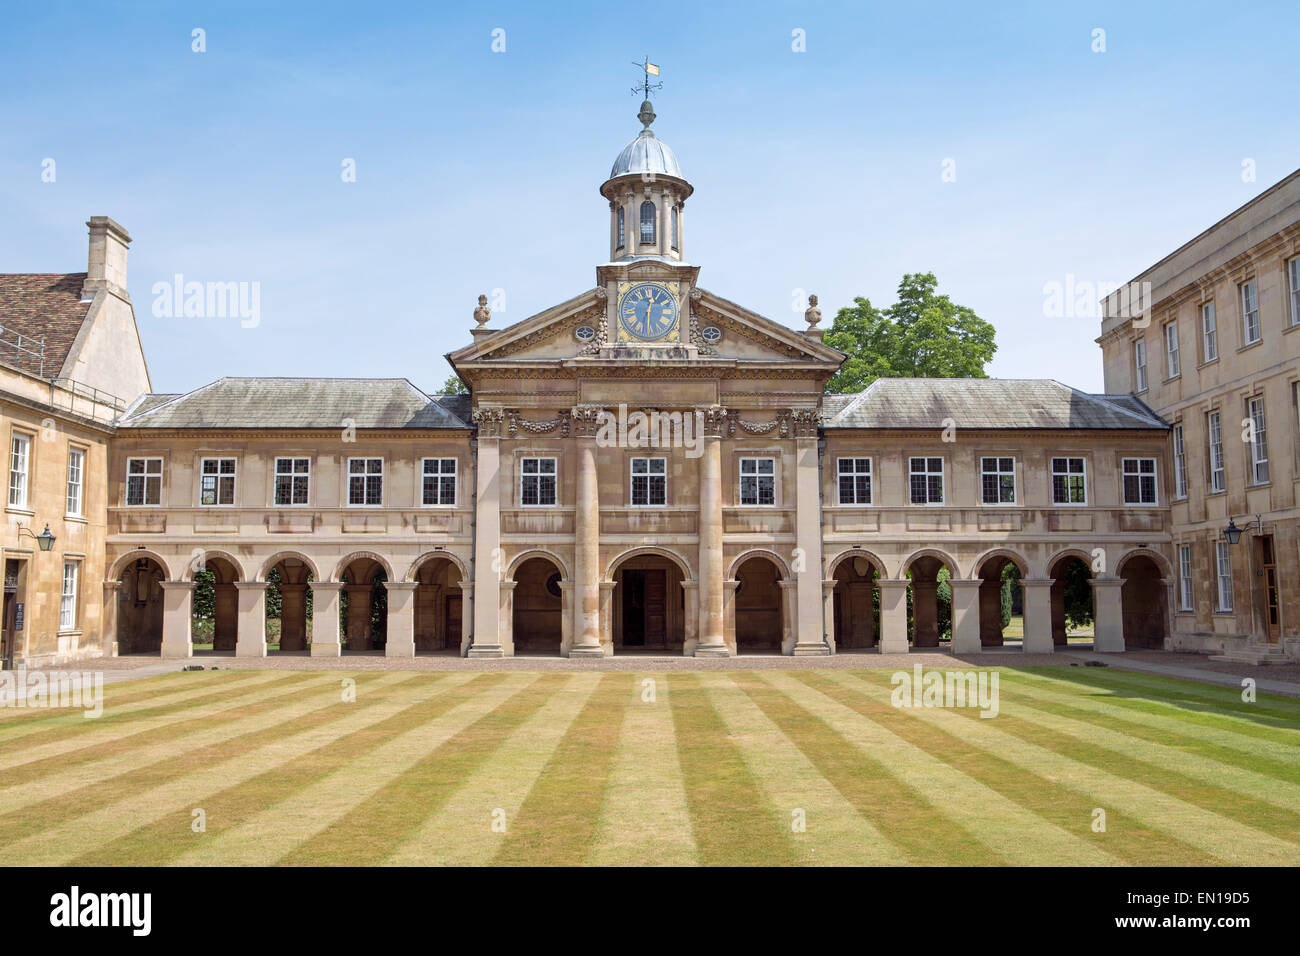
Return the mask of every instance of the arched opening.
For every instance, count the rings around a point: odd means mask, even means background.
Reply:
[[[625,245],[625,209],[621,204],[617,210],[616,216],[617,222],[617,237],[616,248],[623,248]]]
[[[556,656],[560,655],[562,642],[562,607],[561,572],[554,562],[544,557],[531,557],[519,564],[514,573],[515,586],[512,598],[512,623],[515,654],[534,654]]]
[[[1093,637],[1095,616],[1094,595],[1091,584],[1092,574],[1090,564],[1078,555],[1068,553],[1058,557],[1049,567],[1048,576],[1054,580],[1050,590],[1051,623],[1054,647],[1066,647],[1071,639],[1088,639]]]
[[[612,607],[612,640],[617,652],[653,651],[658,652],[681,651],[684,645],[685,633],[685,592],[682,586],[683,572],[677,563],[663,555],[651,554],[637,554],[622,560],[612,574],[615,584]]]
[[[640,206],[640,243],[645,244],[654,244],[656,240],[656,207],[652,201],[646,200]]]
[[[737,654],[752,653],[781,653],[783,640],[785,636],[784,599],[781,570],[771,559],[759,554],[745,560],[735,571],[736,588],[734,596],[736,647]]]
[[[1123,583],[1121,593],[1123,632],[1126,649],[1162,649],[1167,635],[1167,607],[1166,592],[1160,567],[1152,558],[1144,554],[1134,554],[1122,563],[1120,574]]]
[[[340,576],[344,585],[340,597],[340,632],[343,636],[343,650],[348,653],[382,651],[386,644],[387,612],[387,593],[384,583],[389,579],[384,566],[371,557],[359,556],[348,563]]]
[[[283,652],[307,652],[313,608],[311,584],[315,581],[312,570],[305,560],[292,556],[287,556],[267,570],[266,613],[266,638],[268,649]]]
[[[459,568],[452,560],[442,557],[427,560],[420,564],[414,575],[416,585],[414,601],[414,630],[415,650],[417,654],[459,654],[461,650],[463,611],[462,593],[459,586],[462,579]]]
[[[160,654],[163,631],[163,594],[161,586],[167,575],[158,562],[148,557],[141,557],[126,565],[119,576],[117,638],[119,654]]]
[[[235,584],[239,579],[239,571],[231,561],[225,557],[213,556],[205,560],[203,567],[194,573],[195,588],[192,599],[192,640],[195,652],[207,652],[233,654],[236,649],[238,613],[238,594]]]
[[[836,650],[861,650],[874,648],[877,644],[880,627],[880,597],[878,583],[880,572],[872,560],[861,554],[847,557],[836,565],[832,576],[835,582],[833,607]]]
[[[951,641],[951,588],[949,584],[953,570],[944,559],[932,554],[922,554],[912,559],[905,570],[910,582],[908,592],[909,622],[909,636],[913,647],[939,647],[941,641]]]
[[[976,577],[980,580],[979,595],[980,647],[1002,647],[1008,631],[1013,636],[1023,639],[1024,631],[1023,589],[1021,585],[1022,569],[1019,563],[1008,554],[996,553],[985,558],[977,568]]]

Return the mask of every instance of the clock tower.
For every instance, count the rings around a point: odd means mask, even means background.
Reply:
[[[607,340],[600,344],[622,358],[688,357],[696,348],[691,343],[690,296],[699,268],[688,263],[684,255],[684,204],[694,189],[683,176],[675,153],[652,129],[656,116],[649,97],[659,85],[651,86],[649,79],[658,69],[646,61],[646,84],[636,89],[647,94],[638,114],[643,130],[620,152],[599,192],[610,204],[610,260],[597,268],[598,285],[605,290],[607,303]]]

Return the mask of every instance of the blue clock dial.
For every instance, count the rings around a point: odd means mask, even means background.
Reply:
[[[619,310],[619,322],[631,337],[645,341],[652,341],[664,338],[677,325],[678,305],[675,297],[661,286],[644,283],[630,287],[621,299]]]

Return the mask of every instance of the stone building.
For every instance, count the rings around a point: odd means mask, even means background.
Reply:
[[[1298,170],[1168,255],[1105,300],[1101,337],[1107,390],[1133,392],[1170,423],[1169,488],[1173,541],[1173,647],[1214,651],[1249,661],[1300,657],[1300,359],[1300,174]],[[1225,533],[1231,524],[1242,536]]]
[[[1174,581],[1169,426],[1123,382],[1096,396],[1046,380],[880,380],[859,395],[823,394],[844,356],[823,343],[815,299],[797,332],[704,288],[687,250],[684,208],[693,191],[672,150],[655,134],[648,101],[639,135],[621,152],[599,190],[608,208],[609,258],[596,266],[594,286],[521,322],[497,329],[482,298],[468,344],[447,356],[470,393],[429,396],[404,379],[221,379],[184,394],[153,394],[142,380],[104,428],[97,518],[105,530],[81,593],[102,605],[78,646],[98,641],[104,652],[189,656],[195,574],[213,574],[215,649],[250,657],[273,653],[504,656],[529,653],[586,657],[639,653],[727,656],[746,653],[818,654],[939,644],[941,587],[950,588],[952,647],[967,654],[1002,643],[1000,593],[1003,570],[1013,564],[1023,587],[1025,648],[1047,652],[1065,642],[1063,587],[1067,567],[1078,561],[1091,581],[1098,647],[1161,646],[1171,631]],[[279,650],[268,650],[266,604],[272,578],[280,601]]]

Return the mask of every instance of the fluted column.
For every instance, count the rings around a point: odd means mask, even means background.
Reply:
[[[576,462],[575,541],[574,622],[569,657],[603,657],[600,622],[599,511],[599,496],[596,445],[599,409],[583,407],[572,409],[572,419],[576,433]]]
[[[500,437],[504,422],[504,411],[500,409],[478,409],[473,416],[478,428],[476,463],[476,522],[475,526],[473,600],[473,641],[468,651],[468,657],[500,658],[506,655],[499,634],[499,585],[504,568],[500,546]]]
[[[699,467],[700,482],[699,495],[699,609],[698,640],[694,656],[709,657],[730,656],[724,637],[724,616],[723,595],[724,573],[721,492],[721,435],[726,416],[725,409],[715,406],[704,413],[703,451]]]

